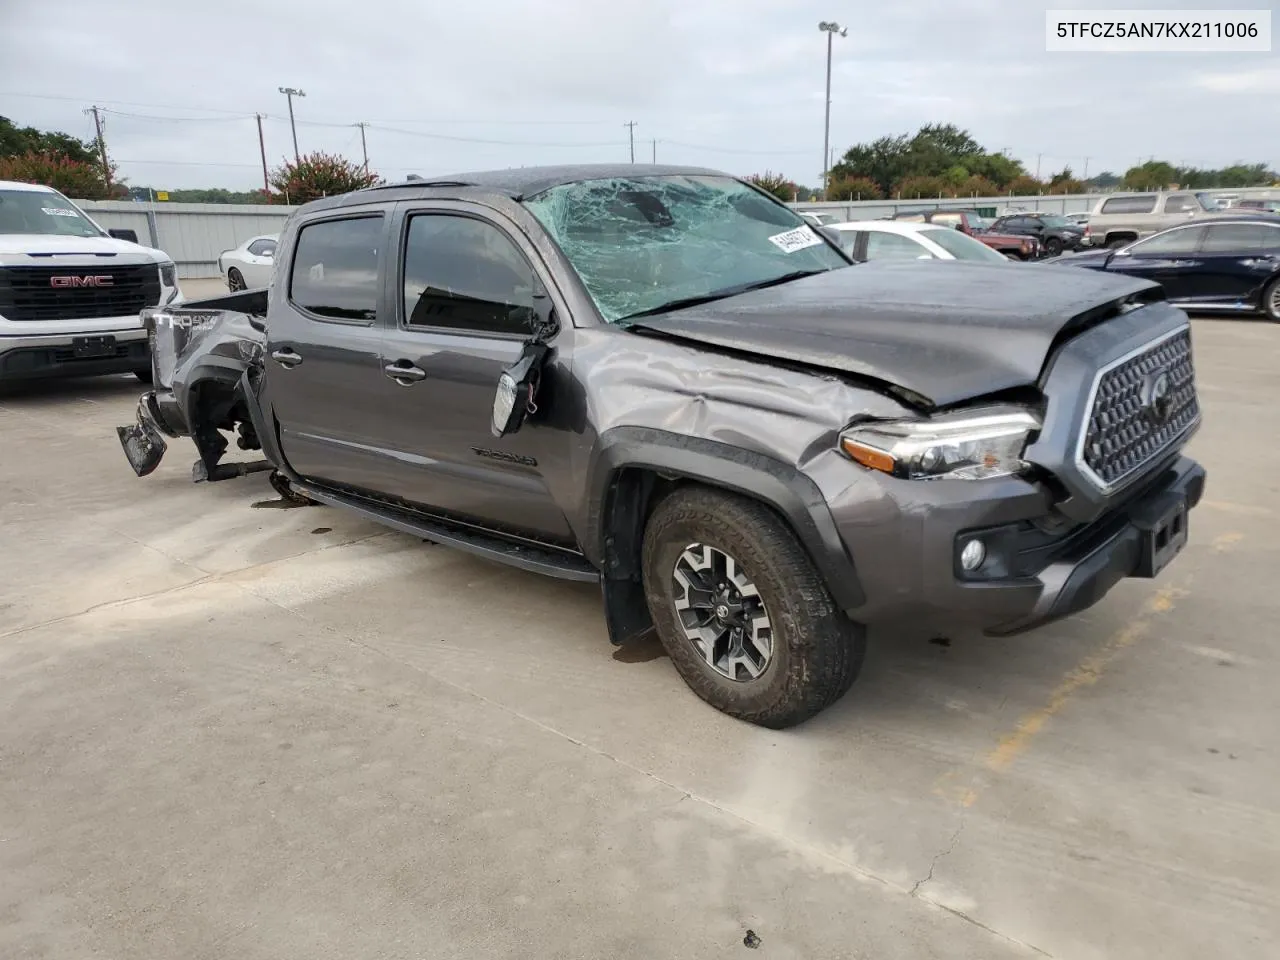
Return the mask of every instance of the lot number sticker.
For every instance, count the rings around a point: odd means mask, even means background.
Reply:
[[[53,208],[41,207],[42,212],[51,216],[60,216],[78,218],[79,214],[74,210],[63,208]]]
[[[789,254],[801,249],[822,244],[822,240],[809,226],[802,226],[795,229],[769,237],[768,240],[784,252]]]

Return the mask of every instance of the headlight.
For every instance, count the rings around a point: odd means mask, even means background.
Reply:
[[[844,433],[841,438],[841,449],[859,464],[905,479],[946,479],[979,480],[1011,475],[1025,468],[1021,455],[1032,435],[1040,429],[1041,421],[1036,415],[1026,410],[992,410],[946,415],[925,420],[887,421],[863,424]]]
[[[162,285],[166,287],[176,287],[177,283],[176,272],[176,264],[172,261],[160,263],[160,277]]]

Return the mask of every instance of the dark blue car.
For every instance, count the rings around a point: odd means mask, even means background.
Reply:
[[[1152,279],[1164,287],[1168,298],[1189,311],[1261,313],[1269,319],[1280,323],[1280,217],[1260,215],[1194,220],[1115,249],[1104,249],[1061,257],[1045,263],[1122,273]]]

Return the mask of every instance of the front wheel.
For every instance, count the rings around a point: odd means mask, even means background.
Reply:
[[[1264,290],[1262,296],[1262,307],[1265,316],[1273,322],[1280,322],[1280,277],[1276,277]]]
[[[837,608],[820,576],[794,534],[773,511],[756,501],[710,488],[690,487],[675,491],[657,506],[645,529],[642,563],[646,599],[659,637],[681,676],[699,697],[730,716],[779,730],[805,721],[839,699],[855,681],[866,652],[865,628],[851,621]]]

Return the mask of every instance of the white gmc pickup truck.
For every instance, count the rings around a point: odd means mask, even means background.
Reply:
[[[163,253],[120,237],[136,238],[132,231],[105,231],[64,195],[45,186],[0,180],[0,381],[131,372],[149,382],[151,371],[147,334],[139,319],[142,308],[182,302],[173,261]]]

